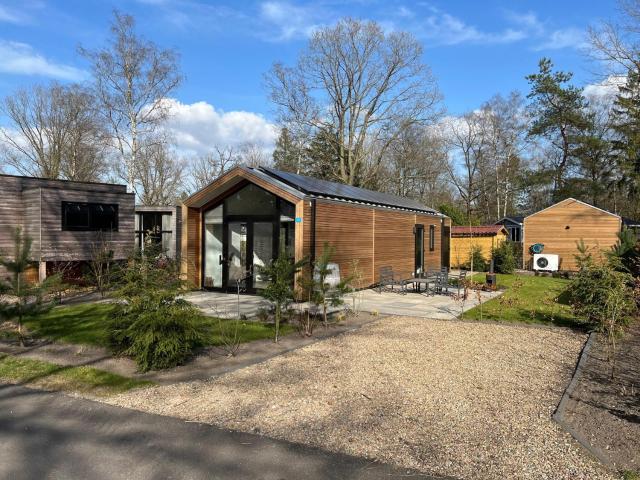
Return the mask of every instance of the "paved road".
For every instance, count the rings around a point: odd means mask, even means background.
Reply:
[[[213,427],[106,405],[57,393],[47,393],[16,386],[0,385],[0,479],[201,479],[312,480],[345,479],[372,480],[402,478],[436,479],[410,471],[398,469],[359,458],[325,452],[321,450],[259,436],[229,431]]]

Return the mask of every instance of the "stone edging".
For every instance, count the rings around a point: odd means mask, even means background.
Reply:
[[[591,349],[596,337],[596,332],[591,332],[588,339],[581,352],[579,360],[571,380],[564,392],[560,402],[553,415],[552,418],[583,447],[604,465],[613,471],[617,470],[614,464],[605,452],[591,444],[587,438],[573,428],[565,418],[565,412],[571,396],[572,395],[580,380],[586,359]]]

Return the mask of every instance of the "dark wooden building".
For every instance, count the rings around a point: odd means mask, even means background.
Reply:
[[[127,258],[134,246],[134,194],[128,193],[123,185],[55,180],[9,175],[0,175],[0,252],[11,257],[13,250],[13,232],[18,227],[33,240],[32,255],[37,269],[34,277],[43,280],[46,276],[48,263],[64,261],[85,261],[91,259],[91,251],[97,241],[107,241],[113,250],[116,259]]]
[[[406,276],[416,272],[449,264],[449,218],[413,200],[266,168],[236,167],[184,201],[182,220],[182,266],[185,277],[198,287],[218,289],[235,288],[237,278],[253,271],[248,287],[249,292],[264,287],[266,281],[257,267],[267,264],[283,250],[297,260],[307,258],[313,261],[322,251],[325,242],[335,247],[334,262],[338,263],[342,277],[351,275],[356,267],[361,277],[361,288],[378,283],[380,267],[391,266],[399,275]]]

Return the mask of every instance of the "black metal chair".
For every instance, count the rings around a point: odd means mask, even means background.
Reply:
[[[439,294],[449,294],[449,290],[448,275],[440,272],[435,276],[434,289],[434,293]]]
[[[391,291],[394,292],[395,291],[394,287],[399,286],[401,290],[400,291],[401,294],[406,294],[407,283],[405,280],[396,278],[392,267],[388,266],[380,267],[380,279],[378,287],[379,294],[384,290],[389,290],[389,285]]]

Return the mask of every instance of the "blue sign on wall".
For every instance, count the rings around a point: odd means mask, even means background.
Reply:
[[[302,218],[300,217],[295,217],[295,221],[296,223],[300,223],[302,222]]]

